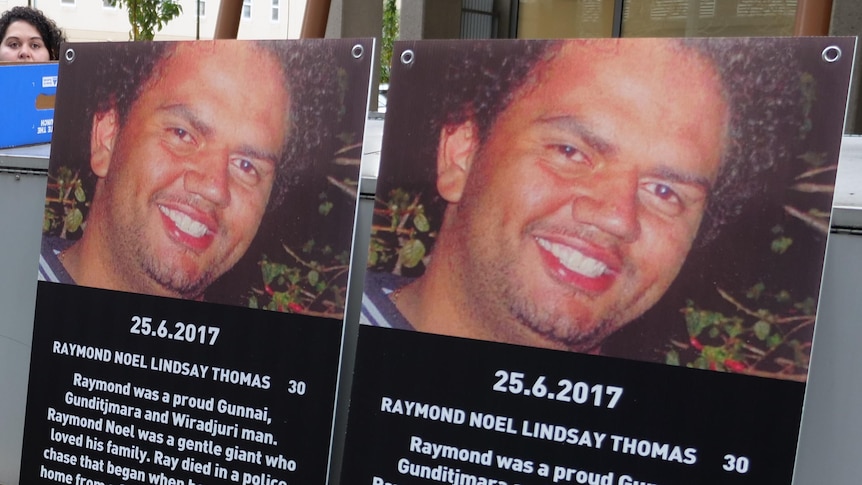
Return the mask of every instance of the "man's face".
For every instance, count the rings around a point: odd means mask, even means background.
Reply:
[[[109,230],[104,234],[110,264],[142,292],[189,298],[199,297],[212,281],[232,267],[250,246],[267,205],[286,134],[288,101],[283,76],[273,56],[232,42],[215,45],[181,45],[161,63],[154,78],[133,105],[125,123],[119,126],[114,112],[95,120],[93,144],[104,142],[111,152],[101,158],[96,147],[92,163],[99,178],[93,211],[103,211]]]
[[[643,313],[661,297],[678,273],[696,235],[710,190],[719,168],[728,115],[714,68],[691,51],[678,48],[666,40],[643,43],[568,43],[550,60],[535,67],[533,77],[495,121],[484,144],[475,141],[475,131],[466,135],[477,148],[467,153],[463,190],[449,198],[448,223],[461,250],[457,264],[469,306],[487,323],[494,340],[581,351],[594,350],[607,335]]]

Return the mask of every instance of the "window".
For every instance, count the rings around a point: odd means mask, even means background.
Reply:
[[[279,22],[279,0],[272,0],[271,15],[271,20],[275,22]]]
[[[460,38],[464,39],[477,38],[475,39],[492,38],[497,38],[497,25],[499,20],[494,10],[493,0],[462,0],[461,17],[461,31]]]
[[[251,19],[251,6],[252,1],[250,0],[243,0],[242,11],[242,19]]]
[[[204,0],[195,0],[197,1],[198,13],[198,17],[205,17],[206,11],[206,1]]]
[[[103,2],[103,8],[108,9],[115,9],[117,8],[116,5],[112,4],[112,0],[102,0]],[[74,3],[74,1],[71,2]]]
[[[60,0],[61,5],[70,6],[75,6],[76,2],[76,0]]]

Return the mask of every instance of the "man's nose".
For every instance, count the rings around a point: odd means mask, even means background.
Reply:
[[[27,46],[22,46],[20,50],[19,51],[19,56],[18,54],[19,59],[31,59],[32,57],[30,50]]]
[[[572,202],[572,213],[575,221],[591,225],[627,243],[633,242],[640,236],[640,230],[638,194],[638,178],[637,173],[630,171],[619,171],[595,176],[589,181],[584,181],[586,186],[576,194]]]
[[[230,201],[230,177],[227,155],[219,152],[202,153],[198,152],[198,159],[191,162],[184,175],[184,187],[186,191],[199,195],[219,207],[226,207]]]

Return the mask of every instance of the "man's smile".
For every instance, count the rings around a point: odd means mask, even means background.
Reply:
[[[600,293],[610,288],[616,278],[617,273],[609,262],[600,260],[585,254],[571,245],[536,236],[534,239],[539,247],[540,254],[556,280],[579,289],[588,293]]]
[[[167,207],[160,204],[158,206],[159,210],[168,224],[170,232],[183,243],[197,250],[202,250],[208,247],[214,236],[213,232],[208,229],[207,225],[193,218],[185,212]]]
[[[608,270],[608,266],[604,263],[598,260],[589,257],[577,250],[571,247],[554,243],[542,238],[537,238],[539,245],[555,256],[565,268],[569,270],[591,278],[595,278],[602,275]]]

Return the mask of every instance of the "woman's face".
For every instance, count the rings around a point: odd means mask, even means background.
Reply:
[[[46,62],[50,60],[50,52],[38,30],[31,24],[23,20],[17,20],[10,23],[7,29],[0,45],[0,61]]]

